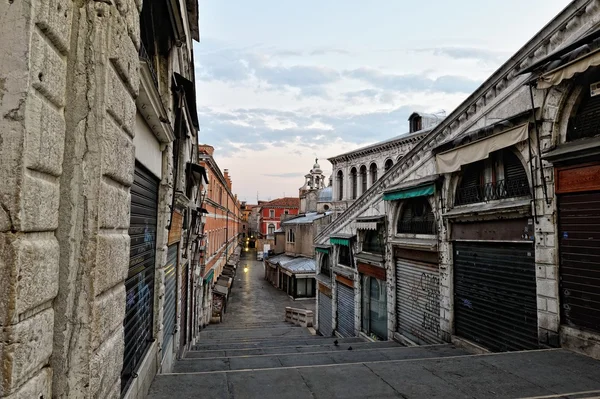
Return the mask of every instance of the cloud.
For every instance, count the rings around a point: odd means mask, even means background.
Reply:
[[[312,50],[309,54],[312,56],[316,56],[332,54],[343,55],[347,55],[352,54],[348,51],[343,49],[335,48],[320,48],[322,49],[318,49]]]
[[[479,86],[481,82],[464,77],[448,75],[433,79],[423,75],[411,74],[387,74],[375,69],[363,67],[345,72],[346,76],[358,80],[368,83],[376,87],[384,89],[400,91],[436,91],[448,93],[470,93]]]
[[[300,65],[288,67],[261,65],[254,65],[254,72],[257,77],[272,85],[283,85],[300,88],[326,84],[337,81],[340,77],[338,72],[329,68],[314,66],[300,66]]]
[[[437,47],[435,48],[430,48],[414,49],[413,51],[417,53],[429,53],[438,56],[443,56],[455,59],[465,59],[498,62],[503,60],[507,57],[508,53],[494,51],[490,50],[471,47]]]
[[[262,176],[272,177],[279,178],[290,178],[303,177],[304,175],[305,174],[295,172],[291,172],[291,173],[270,174],[263,174]]]

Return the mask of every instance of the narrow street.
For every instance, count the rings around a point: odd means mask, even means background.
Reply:
[[[309,330],[283,322],[285,306],[314,308],[314,301],[293,301],[263,280],[263,263],[255,260],[255,252],[250,251],[242,257],[223,324],[209,325],[200,335],[197,345],[175,364],[173,373],[156,376],[148,397],[155,399],[172,398],[392,398],[523,398],[558,397],[581,398],[600,397],[600,361],[562,349],[475,355],[448,344],[406,347],[394,342],[366,342],[360,338],[342,338],[334,339],[311,335]]]

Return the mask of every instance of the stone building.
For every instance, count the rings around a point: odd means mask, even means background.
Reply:
[[[169,371],[172,360],[192,342],[196,322],[193,312],[194,274],[190,262],[191,227],[196,216],[194,200],[203,171],[195,165],[198,124],[194,90],[192,42],[199,39],[197,3],[193,0],[142,2],[138,0],[86,2],[52,0],[32,2],[11,1],[0,4],[0,34],[4,57],[0,77],[0,174],[4,179],[0,189],[0,321],[2,327],[0,397],[143,397],[156,372]],[[170,254],[168,244],[177,244],[177,253]]]
[[[409,132],[396,137],[329,158],[333,168],[332,176],[333,184],[333,211],[336,216],[340,214],[375,183],[414,146],[436,125],[445,117],[443,113],[438,115],[414,112],[409,118]]]
[[[421,140],[315,238],[316,245],[324,251],[316,253],[317,273],[325,276],[319,282],[317,326],[323,335],[353,336],[362,334],[414,344],[427,344],[452,341],[492,351],[503,351],[562,346],[600,358],[600,302],[595,299],[600,291],[598,261],[600,246],[597,231],[600,188],[598,97],[600,73],[598,66],[600,3],[596,0],[575,0],[551,21],[439,124],[423,134]]]
[[[201,327],[209,323],[212,315],[213,293],[213,285],[218,279],[226,265],[230,262],[234,262],[234,253],[239,243],[242,220],[241,204],[232,191],[232,181],[227,168],[222,172],[213,157],[214,149],[211,145],[199,145],[199,164],[206,169],[208,184],[200,188],[205,193],[202,204],[204,213],[204,222],[199,254],[200,274],[203,279]]]

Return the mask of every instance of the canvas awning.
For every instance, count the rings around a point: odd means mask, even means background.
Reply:
[[[339,245],[350,246],[350,239],[348,238],[330,237],[330,243],[335,245]]]
[[[362,230],[377,230],[377,222],[356,222],[355,225],[356,228]]]
[[[329,254],[329,250],[330,249],[326,248],[317,247],[315,248],[316,252],[324,253],[325,254]]]
[[[460,170],[462,165],[468,164],[488,158],[489,154],[498,150],[509,147],[528,138],[529,124],[525,123],[500,133],[488,137],[441,153],[436,155],[436,164],[438,173],[450,173]]]
[[[208,282],[212,280],[214,276],[214,269],[211,269],[209,272],[205,273],[204,278],[204,280]]]
[[[435,185],[432,183],[425,185],[421,185],[416,187],[401,189],[395,191],[384,193],[384,201],[391,201],[419,197],[432,195],[435,191]]]
[[[583,56],[546,73],[540,76],[537,81],[537,89],[546,89],[559,84],[563,81],[571,78],[575,75],[586,71],[591,67],[600,65],[600,48]]]

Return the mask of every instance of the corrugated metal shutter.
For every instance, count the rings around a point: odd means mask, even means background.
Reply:
[[[165,268],[165,291],[163,307],[163,348],[165,348],[174,334],[174,330],[176,318],[176,293],[177,283],[176,285],[177,276],[178,244],[174,244],[168,247],[167,260]],[[163,350],[163,357],[167,351]]]
[[[529,244],[489,243],[477,243],[455,242],[454,247],[454,285],[455,333],[494,351],[528,350],[538,348],[537,309],[535,267],[533,247]]]
[[[156,240],[158,192],[158,180],[148,171],[140,165],[136,164],[133,184],[130,191],[131,195],[131,206],[129,234],[130,238],[130,261],[127,279],[125,283],[126,291],[126,312],[124,322],[124,354],[122,376],[122,391],[127,389],[140,362],[153,339],[152,333],[153,329],[154,279]]]
[[[561,319],[566,325],[593,330],[600,333],[600,192],[589,193],[561,195],[559,199],[560,274],[561,308]]]
[[[182,268],[182,272],[181,307],[181,319],[180,334],[180,342],[181,348],[187,344],[188,336],[188,296],[189,278],[188,274],[189,267],[187,262]]]
[[[344,337],[351,337],[355,336],[354,323],[355,316],[354,299],[354,289],[338,282],[337,285],[337,331]]]
[[[442,342],[440,331],[439,278],[438,268],[435,264],[421,263],[403,259],[397,259],[396,263],[397,331],[408,338],[419,344],[430,344]]]
[[[570,118],[567,131],[567,141],[571,141],[589,137],[593,137],[599,134],[598,125],[598,121],[600,118],[600,96],[591,97],[588,93],[581,103],[577,111],[577,115],[571,118]]]
[[[332,299],[324,293],[319,292],[319,316],[319,331],[323,336],[328,337],[332,336],[333,332],[332,323]]]

